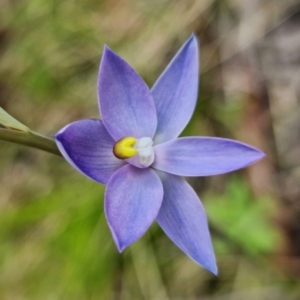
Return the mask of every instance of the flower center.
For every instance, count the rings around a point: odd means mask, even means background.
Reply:
[[[136,155],[138,155],[138,159],[140,164],[145,167],[149,166],[153,163],[154,159],[153,140],[149,137],[143,137],[139,139],[137,139],[133,137],[124,137],[115,143],[113,148],[113,152],[116,157],[120,159],[127,159],[132,157]]]
[[[136,143],[136,139],[133,137],[126,137],[122,138],[115,143],[113,148],[113,152],[116,157],[120,159],[126,159],[135,156],[137,153],[137,149],[135,148],[134,147]]]

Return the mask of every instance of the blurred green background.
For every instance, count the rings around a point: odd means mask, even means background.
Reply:
[[[156,224],[137,242],[120,255],[113,243],[103,212],[103,195],[105,187],[87,179],[69,166],[63,159],[41,151],[0,141],[0,299],[117,299],[205,299],[209,300],[226,299],[300,299],[300,255],[300,113],[300,2],[295,0],[88,0],[84,1],[32,0],[0,0],[0,106],[35,131],[51,136],[69,122],[90,117],[98,118],[96,87],[98,69],[104,44],[108,45],[131,64],[151,86],[186,39],[194,32],[201,45],[201,77],[199,98],[195,113],[183,135],[211,135],[237,139],[262,149],[268,154],[267,158],[245,170],[221,176],[188,179],[202,200],[207,211],[220,273],[219,277],[215,277],[191,261],[167,238]]]

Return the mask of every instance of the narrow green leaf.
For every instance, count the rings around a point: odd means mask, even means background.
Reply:
[[[10,115],[4,110],[0,107],[0,124],[4,126],[5,127],[12,129],[26,132],[30,132],[30,129],[26,126],[21,123]]]

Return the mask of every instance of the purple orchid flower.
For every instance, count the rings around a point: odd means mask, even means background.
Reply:
[[[262,158],[264,153],[245,144],[228,139],[208,137],[178,137],[191,118],[196,103],[198,83],[198,48],[196,38],[192,36],[183,46],[157,81],[151,91],[142,79],[128,63],[105,46],[99,73],[98,84],[99,104],[102,120],[86,119],[69,124],[57,133],[56,142],[63,156],[76,169],[93,180],[107,185],[105,196],[105,212],[109,227],[117,247],[120,252],[140,238],[155,220],[174,243],[195,261],[216,275],[217,268],[204,209],[198,197],[191,187],[181,176],[205,176],[221,174],[245,167]]]

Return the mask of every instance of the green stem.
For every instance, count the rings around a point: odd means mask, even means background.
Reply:
[[[0,140],[8,141],[11,142],[31,147],[45,151],[56,155],[61,156],[61,155],[56,145],[54,140],[48,137],[44,136],[32,131],[28,132],[20,131],[11,129],[1,128],[0,129]]]

